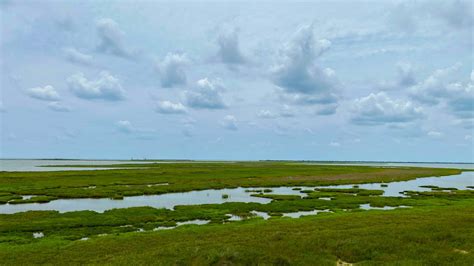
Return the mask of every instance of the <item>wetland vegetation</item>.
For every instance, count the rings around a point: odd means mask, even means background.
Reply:
[[[334,265],[338,260],[350,263],[379,265],[384,264],[418,265],[472,265],[474,261],[474,190],[468,186],[461,188],[424,185],[424,191],[407,191],[401,196],[382,196],[391,182],[407,180],[423,177],[457,175],[463,171],[456,169],[419,168],[410,167],[388,168],[361,166],[309,165],[286,162],[180,162],[143,165],[106,165],[102,167],[127,167],[128,169],[85,171],[33,172],[0,172],[0,198],[3,204],[26,204],[34,202],[46,202],[57,199],[90,198],[111,198],[119,201],[128,196],[163,194],[199,190],[243,187],[242,191],[253,197],[268,200],[265,204],[257,202],[235,202],[231,194],[219,192],[218,197],[224,204],[179,205],[169,209],[146,206],[106,210],[102,213],[88,210],[68,212],[50,211],[31,211],[0,215],[0,264],[14,265],[35,263],[44,264],[129,264],[202,265],[267,264],[274,265],[303,264]],[[364,189],[364,183],[378,183],[378,189]],[[291,194],[282,194],[281,187],[287,187]],[[346,184],[348,187],[331,187]]]

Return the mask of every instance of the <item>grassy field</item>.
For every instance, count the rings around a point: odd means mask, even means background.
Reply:
[[[270,190],[252,191],[256,196],[273,199],[267,204],[232,202],[217,204],[178,206],[173,210],[142,207],[109,210],[102,213],[83,211],[61,213],[54,211],[34,211],[12,214],[0,214],[0,265],[46,264],[191,265],[335,265],[337,261],[367,265],[474,265],[474,189],[460,190],[433,187],[427,192],[409,192],[410,197],[381,197],[382,190],[367,190],[356,188],[347,189],[318,189],[300,191],[305,197],[269,194]],[[145,170],[128,164],[132,169],[85,171],[18,173],[0,173],[0,189],[4,201],[16,196],[18,205],[32,200],[19,200],[20,195],[41,195],[47,199],[83,197],[109,197],[119,195],[137,195],[210,188],[266,186],[292,186],[396,181],[426,176],[456,175],[460,170],[420,168],[380,168],[360,166],[327,166],[269,162],[257,163],[186,163],[175,164],[154,164]],[[321,210],[331,211],[296,219],[283,217],[286,212]],[[153,230],[157,228],[176,226],[178,223],[196,219],[209,221],[208,225],[186,225],[168,230]],[[360,204],[369,204],[374,207],[393,206],[407,206],[393,210],[361,210]],[[254,215],[254,210],[270,214],[268,221]],[[243,221],[229,221],[230,215],[240,216]],[[33,233],[41,233],[43,238],[34,238]],[[147,185],[169,183],[162,186]]]
[[[23,264],[42,263],[66,265],[75,264],[95,264],[148,265],[152,264],[173,265],[291,265],[334,265],[337,260],[364,265],[472,265],[474,261],[473,251],[474,235],[474,200],[463,200],[452,206],[425,207],[387,211],[368,211],[352,213],[321,214],[313,217],[309,216],[298,219],[285,218],[267,220],[255,219],[223,225],[186,226],[177,229],[154,232],[116,234],[92,238],[86,241],[72,241],[53,236],[23,244],[0,243],[0,260],[2,264],[19,265]]]

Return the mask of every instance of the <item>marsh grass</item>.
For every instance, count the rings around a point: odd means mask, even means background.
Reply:
[[[136,264],[199,265],[221,264],[272,265],[280,261],[293,265],[334,265],[338,259],[351,263],[375,265],[472,265],[474,261],[473,251],[474,233],[471,226],[474,221],[474,203],[472,199],[457,201],[454,205],[444,206],[429,206],[417,208],[388,211],[374,211],[344,212],[304,217],[299,219],[275,218],[277,214],[270,220],[252,219],[228,224],[192,225],[171,230],[137,233],[135,227],[124,227],[122,232],[118,234],[111,230],[107,236],[92,237],[87,241],[70,240],[58,238],[60,234],[52,236],[45,232],[45,238],[33,239],[27,244],[0,243],[0,259],[4,265],[22,265],[38,263],[49,263],[62,265],[81,264],[93,264],[97,265],[110,264]]]
[[[421,177],[459,174],[461,170],[454,169],[416,168],[412,167],[394,168],[382,168],[363,166],[347,166],[294,164],[282,162],[238,162],[234,163],[206,162],[197,163],[185,162],[162,164],[164,163],[147,164],[145,169],[142,165],[130,164],[93,166],[110,168],[121,167],[126,167],[130,169],[117,169],[94,171],[65,171],[43,172],[0,172],[0,205],[13,200],[17,203],[43,202],[58,198],[62,199],[77,198],[112,198],[116,195],[130,196],[149,195],[196,190],[244,187],[312,186],[399,181]],[[28,200],[18,200],[20,195],[35,195],[39,196]],[[149,185],[151,184],[167,184],[165,185]]]

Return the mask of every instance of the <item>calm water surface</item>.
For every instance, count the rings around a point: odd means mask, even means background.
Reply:
[[[255,192],[246,192],[246,190],[260,190],[265,188],[257,187],[259,188],[235,188],[229,189],[192,191],[181,193],[170,193],[159,195],[151,195],[126,197],[122,200],[102,199],[94,199],[90,198],[82,199],[64,199],[56,200],[46,203],[14,204],[6,204],[0,205],[0,213],[6,213],[8,214],[33,210],[55,210],[61,212],[88,210],[99,212],[116,208],[123,208],[145,206],[172,209],[178,205],[221,204],[227,202],[253,202],[263,204],[271,203],[271,199],[250,196]],[[380,183],[360,184],[358,188],[367,189],[376,189],[385,191],[383,196],[399,196],[404,197],[402,191],[429,191],[431,189],[419,186],[433,185],[440,187],[445,187],[461,189],[465,189],[469,186],[474,186],[474,172],[464,172],[458,175],[439,177],[434,177],[420,178],[408,181],[385,183],[388,187],[382,187]],[[273,187],[270,194],[293,195],[307,195],[297,190],[292,189],[296,187]],[[316,187],[318,188],[352,188],[354,185],[341,185],[334,186]],[[304,187],[298,186],[298,188],[304,189],[314,189],[315,187]],[[228,198],[223,198],[224,194],[228,195]]]
[[[136,164],[157,163],[155,162],[126,161],[102,160],[34,160],[12,159],[0,159],[0,171],[54,171],[77,170],[105,170],[111,168],[98,168],[90,167],[92,168],[76,167],[40,167],[47,165],[104,165],[123,164],[128,163]]]

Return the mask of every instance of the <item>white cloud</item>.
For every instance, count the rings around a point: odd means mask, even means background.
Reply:
[[[114,124],[116,125],[118,130],[125,133],[131,133],[136,130],[135,129],[130,122],[131,121],[125,120],[119,120],[121,121],[116,121],[118,122]]]
[[[455,83],[449,84],[446,88],[449,95],[447,98],[447,104],[451,112],[456,116],[460,118],[474,118],[474,70],[471,74],[471,81],[465,84],[459,83]]]
[[[385,81],[381,82],[379,86],[380,86],[382,90],[400,90],[408,88],[417,84],[417,79],[415,71],[415,68],[409,63],[397,63],[396,67],[397,69],[397,75],[394,81],[390,81],[390,82]]]
[[[423,117],[423,111],[421,107],[417,107],[409,101],[392,99],[383,92],[371,93],[370,95],[355,100],[352,109],[353,115],[351,119],[353,123],[364,125],[374,125],[394,123],[402,123],[414,121]]]
[[[37,87],[28,89],[27,92],[28,95],[33,98],[45,101],[56,101],[60,99],[60,97],[58,93],[53,86],[47,85],[43,87]]]
[[[330,144],[329,145],[333,147],[339,147],[342,145],[338,142],[330,142]]]
[[[451,82],[450,79],[454,72],[459,70],[461,65],[457,64],[451,67],[437,70],[422,82],[413,86],[410,90],[410,96],[416,100],[428,104],[433,104],[444,103],[452,114],[461,119],[474,117],[474,71],[471,72],[470,81],[465,83],[459,82]]]
[[[189,64],[189,60],[185,54],[173,53],[168,53],[162,62],[157,63],[157,69],[160,75],[161,81],[161,85],[166,88],[173,87],[180,85],[186,84],[186,74],[184,70],[184,67]]]
[[[286,103],[300,105],[318,105],[333,104],[337,109],[337,104],[339,97],[339,83],[336,78],[335,71],[330,68],[324,68],[317,64],[319,57],[329,49],[331,45],[330,41],[323,39],[316,41],[313,32],[313,25],[299,28],[292,40],[286,44],[280,52],[280,56],[277,63],[271,69],[271,74],[273,83],[281,88],[279,92],[281,101]]]
[[[98,51],[109,54],[125,58],[131,58],[132,54],[131,51],[124,46],[123,41],[124,32],[120,29],[117,23],[113,20],[109,18],[102,18],[97,21],[96,26],[98,35],[100,39],[100,43],[98,47]]]
[[[120,132],[134,137],[135,138],[142,140],[148,140],[153,139],[157,136],[155,130],[143,128],[139,128],[133,125],[130,121],[126,120],[120,120],[115,123],[116,129]]]
[[[226,115],[221,123],[222,127],[229,130],[238,130],[237,121],[235,117],[231,115]]]
[[[430,131],[426,134],[430,137],[435,138],[439,138],[443,136],[444,134],[440,132],[436,131]]]
[[[284,104],[281,109],[280,112],[280,116],[285,117],[294,117],[295,115],[295,113],[293,109],[289,106],[285,104]]]
[[[291,107],[287,105],[283,105],[279,112],[273,112],[269,110],[265,109],[260,110],[257,114],[257,117],[267,119],[272,119],[280,117],[293,117],[295,116],[295,112],[294,111]]]
[[[74,48],[66,48],[62,51],[64,51],[64,54],[67,60],[71,62],[88,66],[93,65],[93,58],[92,56],[81,52]]]
[[[157,66],[158,71],[160,75],[161,81],[161,86],[165,88],[175,87],[176,86],[186,84],[186,74],[184,71],[184,67],[189,64],[189,60],[185,54],[173,53],[168,53],[164,59]]]
[[[417,84],[410,88],[410,93],[411,97],[420,102],[433,104],[437,104],[441,98],[449,96],[446,88],[449,83],[450,76],[456,71],[460,69],[461,65],[456,63],[455,65],[444,69],[438,69],[423,81]]]
[[[221,93],[224,89],[223,85],[221,84],[219,80],[211,80],[207,78],[203,78],[205,79],[198,80],[194,88],[190,90],[184,92],[184,96],[186,104],[188,107],[196,109],[221,109],[227,107],[223,100]]]
[[[182,114],[186,113],[186,109],[184,105],[178,102],[179,103],[175,103],[168,101],[159,101],[157,105],[156,110],[158,113],[167,114]]]
[[[61,102],[51,102],[48,104],[48,108],[54,111],[59,112],[67,112],[71,111],[70,107],[67,106],[62,104]]]
[[[245,62],[245,58],[242,53],[239,46],[239,40],[238,31],[235,29],[230,29],[226,28],[221,31],[217,41],[219,49],[217,55],[219,61],[226,64],[232,65],[241,64]]]
[[[104,71],[100,73],[100,77],[96,80],[88,80],[82,73],[78,73],[69,77],[67,81],[69,88],[77,97],[84,99],[101,99],[110,101],[114,101],[121,100],[125,98],[123,89],[119,80],[107,72]]]
[[[257,117],[262,118],[270,119],[272,118],[276,118],[277,116],[278,115],[268,110],[261,110],[257,113]]]
[[[274,83],[284,89],[288,93],[315,94],[325,94],[331,92],[336,86],[335,74],[333,70],[329,68],[322,68],[316,64],[317,59],[331,46],[331,42],[325,39],[314,41],[313,26],[304,26],[297,31],[293,39],[284,46],[280,53],[279,63],[273,66],[271,70]]]

